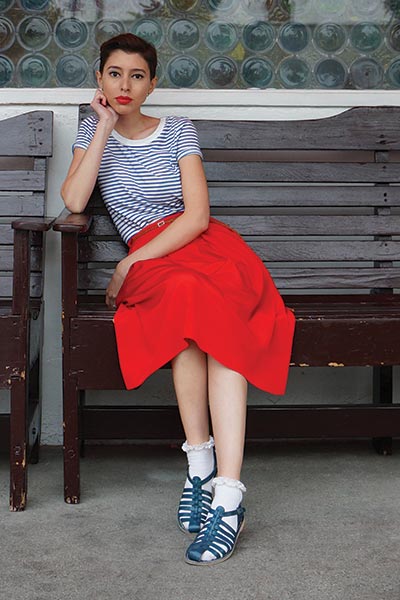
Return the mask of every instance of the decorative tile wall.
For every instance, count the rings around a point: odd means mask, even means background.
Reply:
[[[99,45],[106,39],[121,32],[132,32],[151,41],[158,49],[160,62],[158,72],[161,87],[225,88],[282,88],[361,89],[373,88],[400,89],[400,0],[89,0],[0,0],[0,86],[13,87],[94,87]]]

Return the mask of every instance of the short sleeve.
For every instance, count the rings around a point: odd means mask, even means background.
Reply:
[[[80,124],[76,139],[72,147],[73,151],[76,148],[81,148],[85,150],[87,149],[91,142],[95,133],[98,120],[94,116],[90,116],[81,122],[83,123]]]
[[[197,130],[191,121],[185,118],[182,122],[182,126],[178,137],[177,144],[177,159],[178,161],[185,156],[192,154],[196,154],[203,158],[203,156],[200,148]]]

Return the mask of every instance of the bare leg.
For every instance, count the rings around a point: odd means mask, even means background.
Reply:
[[[229,557],[233,551],[236,540],[240,532],[243,521],[243,510],[241,506],[242,496],[245,488],[240,481],[240,476],[243,458],[246,416],[247,382],[243,376],[236,372],[227,368],[208,354],[208,372],[209,400],[215,447],[217,456],[218,476],[213,482],[215,493],[209,514],[203,528],[194,541],[189,547],[186,554],[186,560],[192,564],[218,562]]]
[[[172,362],[173,378],[182,422],[187,439],[182,448],[187,454],[188,466],[188,472],[178,509],[178,524],[181,529],[197,533],[200,529],[207,516],[212,500],[212,481],[215,465],[213,447],[214,443],[209,434],[209,427],[207,381],[207,357],[193,341],[188,348],[179,354]]]
[[[172,371],[174,384],[181,418],[187,441],[191,445],[201,444],[209,439],[208,399],[207,390],[207,357],[194,342],[190,342],[189,347],[174,358],[172,362]]]
[[[208,377],[210,410],[217,457],[218,476],[240,480],[240,476],[243,459],[244,443],[246,420],[247,382],[245,378],[238,373],[227,368],[212,357],[208,355]]]

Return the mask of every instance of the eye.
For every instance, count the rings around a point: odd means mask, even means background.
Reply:
[[[115,78],[113,77],[117,77],[119,76],[119,72],[115,71],[109,71],[109,76]]]
[[[138,73],[135,74],[134,75],[133,73],[132,78],[137,79],[143,79],[144,76],[142,74]]]

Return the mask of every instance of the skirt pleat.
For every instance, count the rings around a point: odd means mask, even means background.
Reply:
[[[238,233],[212,218],[208,229],[194,240],[182,248],[163,257],[136,262],[130,269],[117,298],[117,309],[114,320],[120,366],[127,389],[138,387],[153,373],[189,346],[187,341],[192,340],[205,352],[227,367],[242,374],[252,385],[273,394],[283,394],[286,387],[295,321],[294,315],[285,305],[268,271],[258,256],[251,250]],[[158,230],[152,229],[130,245],[131,253],[159,234]]]

